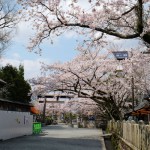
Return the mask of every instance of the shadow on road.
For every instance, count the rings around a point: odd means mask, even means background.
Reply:
[[[104,147],[103,141],[100,137],[100,130],[92,129],[77,129],[69,127],[65,125],[50,125],[52,126],[48,126],[44,127],[42,133],[35,135],[21,137],[4,141],[0,142],[0,150],[105,150]]]
[[[41,134],[39,135],[33,136],[29,136],[13,139],[1,142],[0,143],[0,150],[34,150],[32,149],[41,150],[77,150],[101,150],[101,141],[97,140],[87,139],[79,139],[71,138],[73,139],[63,138],[55,138],[45,137],[45,136]]]

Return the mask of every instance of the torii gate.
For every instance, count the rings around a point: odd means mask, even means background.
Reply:
[[[64,103],[64,101],[59,101],[60,97],[61,98],[65,99],[63,98],[70,99],[75,97],[72,95],[67,95],[61,94],[63,95],[59,94],[58,95],[54,94],[47,94],[45,95],[39,95],[38,96],[37,95],[38,99],[44,98],[44,100],[39,100],[39,103],[44,103],[43,110],[43,121],[45,124],[45,118],[46,104],[49,103]],[[56,98],[56,101],[47,101],[47,98]]]

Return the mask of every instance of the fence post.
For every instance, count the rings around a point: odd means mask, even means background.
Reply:
[[[138,146],[140,146],[140,150],[143,150],[143,134],[142,130],[143,132],[143,127],[144,123],[141,119],[139,122],[139,141],[140,145]]]

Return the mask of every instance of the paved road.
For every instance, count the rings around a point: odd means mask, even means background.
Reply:
[[[43,127],[43,132],[39,135],[34,135],[21,137],[0,142],[0,150],[105,150],[105,147],[103,139],[99,136],[103,133],[102,132],[101,130],[93,129],[89,129],[79,128],[81,129],[76,128],[72,128],[65,125],[55,125],[51,126],[48,126],[44,128]]]

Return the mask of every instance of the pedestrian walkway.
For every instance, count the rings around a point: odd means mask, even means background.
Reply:
[[[73,128],[69,127],[66,125],[60,124],[62,125],[54,125],[48,126],[43,128],[42,133],[38,135],[34,135],[21,137],[15,139],[11,139],[6,141],[1,141],[0,144],[0,150],[105,150],[105,147],[103,139],[101,136],[102,135],[102,131],[97,129]]]

